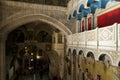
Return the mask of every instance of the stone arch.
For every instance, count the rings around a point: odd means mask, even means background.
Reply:
[[[103,61],[104,61],[106,54],[102,54],[100,55],[98,60]]]
[[[68,55],[71,54],[71,48],[68,48]]]
[[[2,71],[0,72],[3,72],[0,76],[2,75],[1,79],[0,77],[1,80],[5,80],[5,72],[6,72],[4,67],[5,65],[5,45],[6,41],[5,43],[7,37],[9,33],[17,28],[22,25],[25,24],[32,22],[39,21],[44,22],[48,24],[52,25],[52,27],[54,27],[58,29],[66,35],[71,34],[73,33],[66,27],[68,26],[66,26],[61,22],[54,18],[46,15],[45,14],[41,14],[41,11],[37,10],[30,10],[22,11],[21,9],[21,11],[13,15],[12,15],[6,19],[3,20],[1,24],[0,31],[1,32],[0,35],[1,41],[0,39],[1,43],[1,47],[2,45],[1,50],[1,55],[2,53],[1,57],[1,61],[3,65],[2,64],[1,69]],[[54,9],[53,11],[55,11]]]
[[[79,54],[78,52],[79,55],[83,55],[83,50],[79,50]]]
[[[91,57],[89,58],[95,59],[94,55],[92,51],[88,51],[86,57]]]
[[[107,64],[111,65],[113,62],[113,61],[110,55],[106,53],[101,53],[99,56],[98,60],[104,62],[106,64]]]
[[[22,11],[18,13],[7,18],[1,26],[0,32],[1,31],[3,33],[7,34],[11,31],[23,24],[30,23],[30,22],[39,21],[47,23],[58,29],[64,33],[66,35],[73,33],[66,27],[68,26],[66,26],[61,22],[56,19],[51,17],[44,14],[39,13],[41,12],[27,11]]]
[[[86,50],[85,54],[84,55],[86,58],[89,52],[90,53],[91,53],[95,55],[94,52],[95,51],[90,50]],[[95,57],[95,56],[94,55],[94,57]]]
[[[73,55],[76,55],[77,53],[76,49],[73,49]]]

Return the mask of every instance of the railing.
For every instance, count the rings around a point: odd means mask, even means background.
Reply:
[[[112,26],[108,26],[101,28],[97,28],[93,30],[86,31],[78,33],[77,33],[67,36],[67,44],[70,45],[75,45],[89,47],[94,47],[95,49],[95,47],[100,49],[104,49],[116,51],[119,49],[120,51],[120,44],[119,46],[120,40],[120,27],[119,29],[120,24],[114,23],[116,24],[110,25]]]

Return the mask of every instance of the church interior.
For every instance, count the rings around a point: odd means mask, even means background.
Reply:
[[[0,0],[0,80],[120,80],[120,0]]]

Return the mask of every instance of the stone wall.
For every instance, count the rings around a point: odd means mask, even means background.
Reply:
[[[1,28],[4,28],[6,25],[6,23],[8,27],[9,26],[8,23],[9,23],[13,20],[15,20],[19,18],[19,19],[25,17],[25,15],[27,15],[27,17],[29,13],[29,16],[33,15],[41,15],[41,14],[47,17],[50,17],[54,19],[55,20],[56,20],[67,28],[70,29],[68,30],[74,33],[75,31],[75,29],[71,27],[76,25],[71,23],[75,23],[75,21],[70,20],[72,21],[67,20],[66,13],[67,8],[66,7],[52,6],[48,5],[32,4],[19,2],[9,1],[1,1],[1,5],[0,9],[1,7],[1,12],[0,12],[2,15],[0,23],[1,23]],[[25,12],[26,14],[24,14]],[[24,6],[21,6],[22,5]]]

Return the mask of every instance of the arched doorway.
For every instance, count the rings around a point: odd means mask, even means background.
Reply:
[[[103,55],[102,53],[99,57],[99,61],[102,61],[107,67],[111,65],[112,65],[112,61],[109,55],[103,53]]]
[[[47,31],[48,25],[49,24],[41,23],[38,24],[39,28],[38,27],[34,27],[34,23],[30,23],[27,24],[25,24],[17,28],[8,34],[9,36],[7,37],[6,44],[6,53],[5,57],[7,62],[6,63],[7,68],[6,73],[9,77],[7,78],[11,79],[16,74],[15,79],[19,80],[19,76],[20,77],[24,75],[28,76],[29,75],[33,76],[35,73],[35,75],[39,75],[42,80],[46,75],[48,79],[49,77],[49,67],[50,61],[49,57],[47,53],[48,52],[46,48],[46,47],[48,44],[50,48],[52,43],[52,31],[47,32],[49,29]],[[44,26],[45,31],[43,31],[43,28],[39,26]],[[18,41],[19,38],[21,38],[22,39]],[[51,30],[53,30],[52,27]],[[20,33],[24,32],[23,33],[23,34]],[[32,25],[32,24],[33,24],[33,28]],[[50,24],[49,27],[51,26]],[[31,26],[29,26],[30,24]],[[14,74],[11,74],[12,73]]]
[[[79,53],[79,55],[83,55],[83,50],[80,50]]]
[[[87,54],[87,57],[92,58],[94,60],[95,59],[94,56],[93,52],[89,51]]]
[[[76,55],[77,53],[76,49],[73,50],[73,55]]]
[[[47,16],[43,14],[39,14],[41,13],[34,14],[34,12],[31,12],[31,13],[28,11],[29,12],[25,11],[27,12],[22,12],[13,16],[7,20],[5,22],[1,27],[3,28],[0,29],[1,33],[0,35],[1,41],[1,47],[2,45],[1,50],[1,62],[2,60],[1,64],[4,64],[0,67],[2,68],[1,71],[1,77],[2,75],[1,80],[5,80],[5,75],[6,73],[4,65],[5,67],[5,44],[6,44],[5,40],[6,40],[9,33],[20,26],[24,24],[36,21],[41,21],[49,24],[63,32],[65,35],[70,34],[71,34],[71,31],[63,24],[57,20],[48,16]]]
[[[62,23],[56,19],[48,16],[40,13],[41,12],[36,12],[36,15],[33,11],[29,12],[31,11],[26,11],[24,12],[19,12],[19,14],[14,15],[7,20],[5,22],[2,26],[1,24],[2,29],[1,27],[0,31],[1,29],[1,33],[5,33],[6,34],[15,29],[21,25],[32,22],[39,21],[47,23],[58,29],[66,35],[69,34],[73,33],[66,27],[68,26],[66,26]]]
[[[68,55],[71,55],[71,49],[69,47],[68,51]]]
[[[100,62],[101,61],[104,61],[105,59],[106,54],[101,54],[99,57]]]

